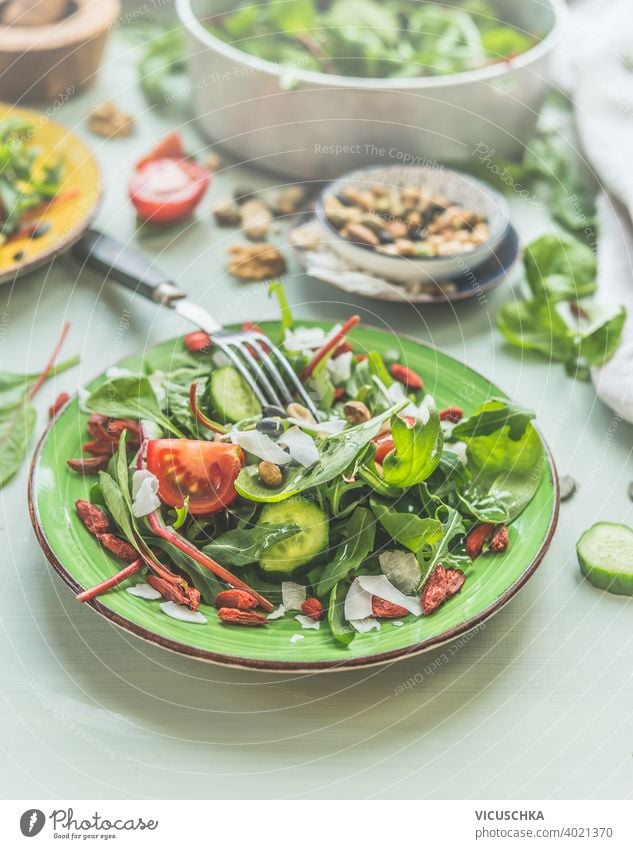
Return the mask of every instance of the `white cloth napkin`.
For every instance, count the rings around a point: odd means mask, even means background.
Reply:
[[[624,419],[633,422],[633,66],[633,10],[631,0],[584,0],[572,5],[568,32],[554,60],[555,80],[573,97],[578,128],[585,155],[599,178],[604,190],[598,201],[598,302],[624,305],[628,311],[621,346],[605,366],[592,369],[592,377],[598,396]]]

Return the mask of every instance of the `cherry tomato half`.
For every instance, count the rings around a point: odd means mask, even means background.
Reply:
[[[147,467],[159,480],[159,498],[171,507],[182,507],[187,496],[189,497],[189,512],[194,515],[205,515],[213,513],[231,504],[237,496],[234,484],[243,464],[243,453],[239,446],[225,443],[180,439],[158,439],[149,441],[147,447]]]
[[[376,446],[375,462],[381,464],[382,464],[385,458],[395,447],[394,440],[391,431],[389,431],[375,437],[372,441]],[[409,427],[412,427],[415,421],[414,417],[408,416],[403,416],[402,419],[406,422]]]
[[[136,170],[142,169],[148,162],[166,158],[170,158],[180,160],[185,159],[187,155],[182,139],[179,133],[174,131],[164,137],[143,157],[135,165]]]
[[[129,196],[140,218],[156,224],[170,224],[190,216],[206,191],[210,181],[209,172],[194,162],[169,158],[150,160],[135,172],[129,184]]]

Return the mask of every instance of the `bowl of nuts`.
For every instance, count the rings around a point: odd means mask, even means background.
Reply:
[[[328,244],[337,254],[357,268],[398,282],[439,281],[468,274],[491,256],[504,238],[510,225],[508,205],[503,195],[479,179],[449,169],[424,165],[361,168],[327,185],[316,203],[316,216],[327,235]]]

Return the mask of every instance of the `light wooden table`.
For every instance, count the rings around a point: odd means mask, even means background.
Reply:
[[[580,578],[573,547],[580,532],[598,518],[633,523],[633,506],[627,497],[633,429],[596,401],[591,387],[566,378],[563,369],[507,351],[494,327],[494,311],[510,293],[504,287],[480,302],[420,310],[368,302],[359,303],[364,320],[431,341],[479,370],[535,410],[562,473],[570,473],[581,483],[577,496],[562,507],[559,530],[540,569],[516,599],[475,634],[436,652],[377,669],[333,674],[283,676],[234,671],[191,661],[144,644],[79,605],[48,565],[32,534],[26,510],[26,470],[0,494],[1,729],[0,793],[9,798],[190,798],[309,797],[622,798],[631,795],[633,768],[631,753],[632,600],[600,593]],[[0,290],[1,367],[42,366],[65,318],[73,324],[65,352],[82,354],[81,368],[45,388],[38,400],[42,428],[47,405],[62,388],[70,390],[121,357],[183,331],[181,321],[116,288],[101,289],[101,281],[89,271],[77,278],[77,264],[63,256],[53,265]],[[149,113],[136,88],[127,46],[113,45],[96,89],[62,107],[54,117],[86,136],[83,120],[89,106],[111,96],[137,116],[137,133],[128,140],[106,142],[89,136],[109,184],[98,224],[116,237],[130,240],[134,221],[124,188],[135,158],[172,125],[164,117]],[[224,272],[224,254],[235,234],[214,228],[206,212],[198,222],[175,236],[144,241],[145,249],[223,321],[261,319],[275,314],[262,286],[236,282]],[[292,269],[287,278],[288,292],[298,316],[337,319],[350,313],[346,297]],[[222,198],[235,185],[265,185],[266,177],[230,166],[216,177],[205,207]],[[524,240],[546,231],[549,223],[528,204],[512,200],[513,212]],[[183,130],[194,149],[203,143],[191,125]]]

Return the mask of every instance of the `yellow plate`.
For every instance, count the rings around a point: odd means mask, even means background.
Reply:
[[[67,129],[48,118],[45,114],[0,103],[0,121],[10,118],[19,118],[30,121],[35,126],[31,143],[43,151],[36,161],[36,167],[62,159],[63,169],[59,193],[60,199],[32,220],[50,225],[39,238],[24,237],[11,240],[0,247],[0,283],[6,282],[51,260],[54,256],[68,248],[77,241],[92,221],[97,211],[102,191],[102,180],[99,167],[91,151],[85,143]]]

